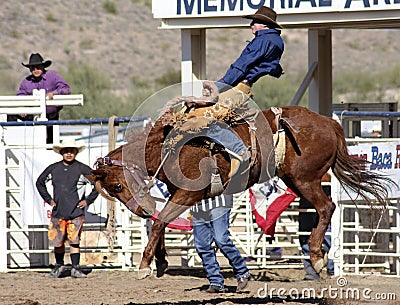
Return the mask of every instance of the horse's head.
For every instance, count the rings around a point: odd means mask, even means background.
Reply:
[[[133,163],[124,163],[118,159],[112,159],[109,155],[106,157],[97,159],[96,165],[96,169],[92,170],[92,175],[88,176],[89,179],[93,181],[98,192],[104,197],[109,200],[114,200],[113,196],[120,201],[132,212],[142,218],[150,218],[155,212],[156,203],[154,199],[150,194],[150,188],[152,184],[150,179],[143,170]]]

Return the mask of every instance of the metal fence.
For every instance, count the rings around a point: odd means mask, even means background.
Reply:
[[[29,198],[21,198],[21,186],[28,180],[21,169],[27,165],[26,161],[21,156],[20,152],[32,153],[32,159],[49,151],[50,145],[42,144],[38,145],[32,138],[46,136],[36,130],[39,126],[21,126],[12,128],[18,129],[17,136],[28,134],[30,139],[19,140],[19,144],[8,144],[6,139],[14,137],[6,134],[12,129],[5,123],[2,127],[2,140],[0,144],[0,197],[0,271],[35,269],[47,268],[52,262],[51,250],[47,244],[47,225],[24,225],[22,207]],[[370,210],[357,201],[357,208],[351,203],[333,195],[338,207],[333,220],[333,248],[329,254],[335,260],[337,274],[376,272],[383,274],[400,276],[399,222],[399,203],[395,199],[385,215],[385,227],[371,228],[361,221],[368,218]],[[231,231],[233,240],[245,257],[250,268],[302,268],[302,260],[306,258],[302,255],[299,242],[299,236],[310,232],[299,232],[298,225],[299,201],[294,201],[278,220],[275,239],[271,241],[256,224],[249,201],[249,192],[235,195],[234,206],[231,215]],[[82,260],[84,264],[97,268],[107,268],[136,269],[147,241],[147,237],[151,226],[151,221],[138,218],[130,212],[120,203],[115,203],[116,214],[115,235],[111,237],[106,225],[107,213],[107,203],[100,197],[93,205],[88,222],[85,226],[82,238]],[[103,156],[108,152],[107,133],[107,119],[79,121],[62,121],[69,131],[62,132],[60,138],[74,136],[82,138],[86,141],[88,151],[85,162],[92,165],[96,157],[91,153],[96,150]],[[201,268],[201,262],[195,251],[191,232],[172,229],[166,229],[166,243],[171,268]],[[76,132],[76,125],[82,126],[87,125],[91,130],[88,135],[83,135],[80,127]],[[121,118],[117,123],[121,132],[125,127],[122,123],[128,122],[131,118]],[[223,268],[228,267],[228,263],[218,252],[218,257]],[[334,179],[333,188],[341,188]],[[277,257],[275,249],[280,249],[282,254]],[[364,259],[365,255],[379,259]],[[386,234],[382,239],[380,234]],[[120,141],[116,145],[124,143]]]

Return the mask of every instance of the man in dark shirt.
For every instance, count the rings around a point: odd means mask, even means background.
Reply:
[[[278,78],[283,74],[283,70],[280,64],[280,60],[284,50],[284,43],[281,37],[280,25],[276,22],[277,14],[272,8],[262,6],[253,14],[242,17],[251,20],[250,26],[255,39],[249,42],[240,55],[230,67],[225,74],[216,84],[220,92],[219,98],[217,103],[207,109],[201,109],[197,110],[200,114],[206,111],[208,116],[212,116],[217,119],[226,109],[231,109],[242,106],[251,96],[251,87],[257,80],[263,76],[268,75]],[[218,123],[209,126],[207,136],[219,144],[223,145],[227,151],[231,156],[231,168],[228,176],[231,177],[237,172],[241,162],[249,160],[250,155],[248,149],[237,135],[230,129],[221,127]]]
[[[50,165],[44,170],[38,178],[36,184],[39,193],[44,200],[53,207],[51,220],[48,233],[50,245],[54,247],[56,265],[50,274],[50,277],[56,278],[60,277],[65,270],[64,264],[65,246],[66,237],[68,238],[70,246],[70,254],[72,265],[71,276],[78,278],[86,276],[79,267],[80,255],[80,237],[84,221],[84,208],[95,201],[98,195],[97,191],[94,187],[89,195],[85,197],[85,185],[90,182],[85,176],[91,174],[91,168],[75,159],[77,154],[86,147],[80,146],[73,140],[64,140],[61,146],[55,145],[52,150],[62,155],[63,160]],[[52,179],[53,191],[53,198],[49,193],[46,187],[46,182]]]
[[[280,64],[280,60],[284,50],[284,43],[281,37],[281,27],[276,21],[277,14],[274,10],[268,7],[262,6],[253,14],[242,17],[251,20],[250,26],[255,39],[249,42],[240,55],[227,71],[226,74],[217,82],[226,84],[232,86],[237,86],[241,81],[250,86],[256,82],[261,76],[269,75],[278,78],[282,75],[283,70]]]

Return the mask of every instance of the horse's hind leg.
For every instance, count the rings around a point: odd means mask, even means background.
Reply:
[[[156,249],[155,253],[156,265],[157,273],[157,277],[161,277],[164,275],[165,271],[168,267],[168,262],[166,259],[167,251],[166,253],[165,242],[165,229],[160,232],[160,236]]]
[[[301,193],[303,198],[310,202],[315,208],[318,214],[319,221],[316,228],[313,228],[309,239],[310,258],[312,265],[318,274],[324,266],[324,262],[322,252],[322,246],[325,235],[333,213],[335,209],[335,206],[329,197],[325,193],[322,189],[320,181],[314,181],[313,183],[307,184],[303,184],[302,187],[298,188]]]

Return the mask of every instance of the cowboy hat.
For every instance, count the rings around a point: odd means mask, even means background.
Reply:
[[[78,144],[78,142],[73,139],[66,139],[64,140],[63,140],[61,145],[55,145],[53,146],[53,150],[57,153],[61,153],[61,150],[65,148],[76,148],[78,151],[78,153],[84,150],[86,146]]]
[[[24,66],[28,68],[32,67],[30,66],[34,66],[43,65],[45,69],[46,68],[50,66],[52,62],[53,61],[49,60],[44,61],[43,57],[38,53],[32,53],[30,56],[28,64],[20,63]]]
[[[272,28],[282,28],[276,21],[277,14],[274,10],[270,8],[265,6],[261,6],[256,12],[255,14],[254,14],[243,16],[243,18],[255,20],[260,21],[260,23],[266,24]]]

